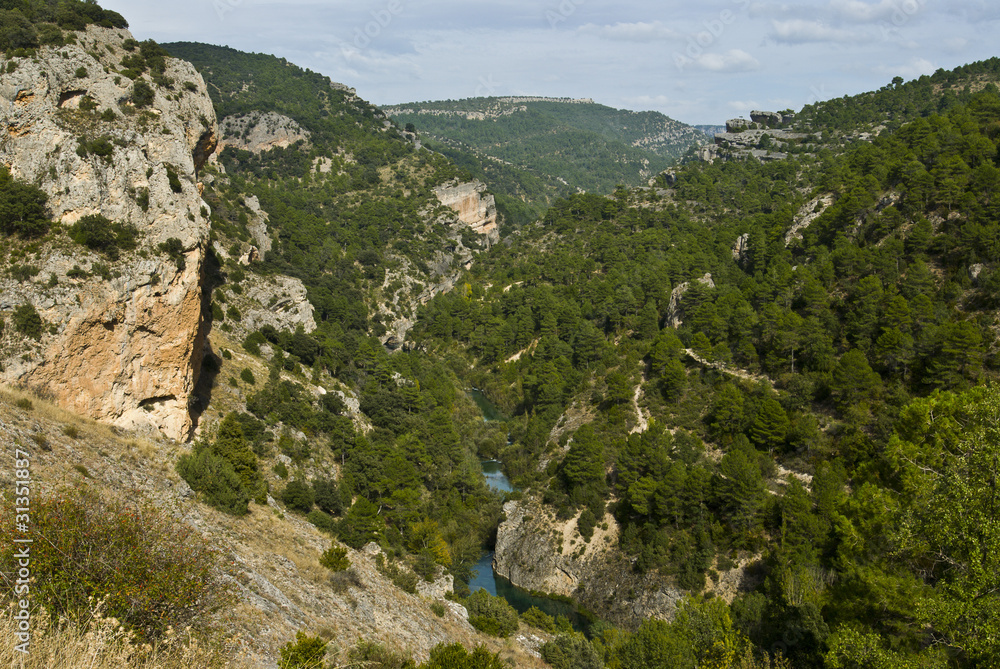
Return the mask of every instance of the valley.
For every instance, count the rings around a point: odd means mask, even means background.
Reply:
[[[1000,508],[997,495],[1000,394],[1000,60],[995,58],[801,108],[767,128],[731,123],[711,148],[713,126],[687,126],[658,113],[616,110],[587,99],[508,96],[376,107],[350,86],[274,56],[199,43],[136,41],[122,16],[88,2],[28,0],[0,13],[9,29],[0,38],[0,332],[1,536],[32,540],[32,657],[17,655],[15,541],[0,545],[6,614],[0,617],[0,657],[14,666],[115,666],[477,668],[804,667],[988,667],[1000,663]],[[30,524],[18,520],[22,482],[30,465]]]

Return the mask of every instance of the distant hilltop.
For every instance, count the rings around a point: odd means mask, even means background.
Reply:
[[[510,104],[521,105],[528,103],[541,102],[569,104],[596,104],[592,98],[549,97],[542,96],[508,96],[502,97],[471,98],[457,101],[450,100],[435,102],[413,103],[406,103],[402,105],[390,105],[383,108],[392,114],[418,114],[445,115],[456,114],[479,119],[514,113],[518,111],[526,111],[526,107],[504,108],[497,107]],[[469,109],[470,103],[474,103],[479,109]]]
[[[528,96],[509,96],[497,98],[498,101],[503,102],[519,103],[528,102],[554,102],[574,104],[594,104],[593,98],[581,98],[577,99],[564,97],[550,97]]]

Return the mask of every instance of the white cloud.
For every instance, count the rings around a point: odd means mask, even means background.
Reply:
[[[726,102],[726,107],[730,109],[735,113],[743,113],[748,114],[750,110],[759,109],[761,105],[757,102],[752,100],[735,100]]]
[[[856,22],[867,22],[887,19],[897,12],[901,14],[905,11],[909,14],[917,12],[927,0],[903,0],[901,4],[896,0],[882,0],[876,3],[870,3],[859,0],[831,0],[830,6],[837,16],[846,20]]]
[[[631,42],[649,42],[680,38],[681,34],[659,21],[652,22],[618,23],[611,25],[598,25],[590,23],[580,27],[579,32],[596,36],[606,39]]]
[[[908,64],[892,65],[881,65],[871,68],[873,72],[889,77],[900,76],[907,80],[917,78],[923,75],[930,75],[938,69],[933,63],[923,58],[914,58]]]
[[[779,42],[794,44],[817,42],[856,43],[870,40],[870,34],[861,31],[836,28],[818,21],[793,19],[786,21],[772,21],[773,33],[772,37]]]
[[[653,96],[649,95],[641,95],[639,96],[629,97],[623,98],[623,102],[630,105],[642,107],[643,106],[657,107],[669,104],[674,100],[665,95],[657,95]]]
[[[702,56],[695,61],[696,65],[705,70],[716,72],[745,72],[759,69],[760,65],[759,61],[751,55],[740,49],[732,49],[723,54],[709,53]]]

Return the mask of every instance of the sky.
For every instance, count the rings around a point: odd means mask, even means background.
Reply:
[[[908,79],[999,55],[1000,3],[991,0],[810,0],[783,2],[744,0],[672,1],[668,0],[198,0],[99,0],[101,5],[124,15],[136,39],[206,42],[250,52],[274,54],[357,89],[358,95],[378,105],[487,96],[526,95],[585,98],[616,108],[654,110],[689,124],[720,124],[754,110],[795,110],[817,101],[879,89],[897,76]]]

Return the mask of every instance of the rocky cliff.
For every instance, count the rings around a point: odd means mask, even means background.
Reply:
[[[191,64],[171,58],[156,83],[145,73],[136,82],[118,70],[136,47],[128,31],[93,27],[76,33],[76,44],[40,48],[35,57],[5,57],[0,64],[0,160],[16,178],[38,185],[47,195],[52,218],[59,224],[42,241],[14,250],[39,271],[33,279],[0,278],[0,311],[31,303],[45,323],[40,341],[20,340],[7,334],[0,349],[4,381],[28,386],[76,413],[126,426],[152,427],[175,439],[187,439],[193,427],[191,407],[203,355],[208,320],[203,316],[203,263],[209,232],[208,212],[195,175],[216,147],[215,113],[201,77]],[[116,259],[71,242],[64,229],[90,213],[136,228],[138,247]],[[142,83],[154,92],[149,102],[136,95]],[[170,258],[160,248],[167,240],[175,240]]]
[[[622,627],[635,628],[645,617],[672,618],[678,602],[685,596],[685,592],[671,585],[669,580],[652,573],[639,574],[634,571],[631,561],[617,549],[618,528],[614,518],[608,513],[596,528],[590,541],[585,543],[576,530],[576,518],[558,522],[550,509],[532,500],[507,502],[503,507],[507,518],[498,528],[494,566],[496,572],[521,588],[572,597],[602,618]]]
[[[499,241],[498,218],[494,195],[486,193],[486,185],[478,180],[465,183],[451,183],[440,186],[434,189],[434,193],[442,204],[454,210],[458,215],[459,221],[472,229],[472,231],[485,237],[489,246]]]
[[[308,142],[310,133],[289,117],[273,112],[253,111],[247,114],[227,116],[219,124],[221,138],[219,148],[220,153],[225,147],[232,147],[258,153],[278,147],[286,147],[299,141]]]

